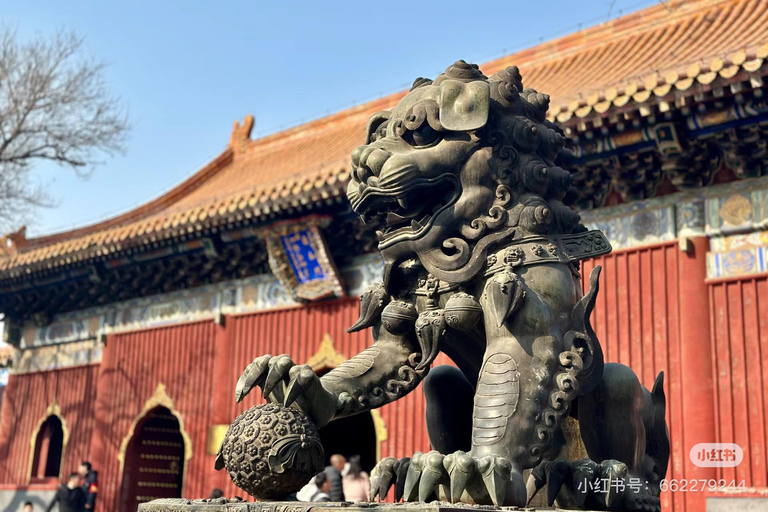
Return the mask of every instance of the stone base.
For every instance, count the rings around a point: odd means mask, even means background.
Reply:
[[[455,504],[443,502],[417,503],[356,503],[346,502],[316,503],[293,501],[257,502],[247,502],[236,499],[229,500],[224,498],[208,500],[163,499],[141,504],[137,512],[463,512],[524,511],[529,512],[562,511],[566,509],[515,507],[497,507],[481,505]]]

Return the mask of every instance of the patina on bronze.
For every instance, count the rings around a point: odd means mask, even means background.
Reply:
[[[570,186],[566,140],[560,128],[545,119],[550,97],[525,87],[517,67],[510,67],[486,78],[476,66],[459,60],[433,81],[419,78],[395,108],[371,116],[364,145],[354,150],[348,196],[353,209],[377,234],[385,264],[384,279],[361,297],[361,317],[350,331],[371,327],[374,344],[321,378],[307,365],[296,365],[287,355],[258,357],[244,372],[237,385],[237,401],[259,385],[268,401],[301,409],[318,428],[337,418],[367,411],[403,397],[424,381],[431,452],[381,460],[372,473],[372,496],[384,497],[393,486],[396,501],[423,502],[437,498],[445,502],[523,507],[546,483],[549,501],[563,507],[602,510],[659,510],[659,487],[667,468],[669,452],[662,374],[650,393],[627,366],[606,363],[589,319],[598,291],[599,266],[591,273],[589,291],[583,296],[578,261],[611,252],[606,237],[581,225],[579,215],[562,202]],[[589,459],[570,461],[558,457],[565,442],[559,425],[569,415],[577,419]],[[440,351],[448,355],[458,366],[429,368]],[[524,483],[523,470],[532,468],[531,477]]]

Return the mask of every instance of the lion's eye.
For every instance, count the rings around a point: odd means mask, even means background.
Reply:
[[[432,144],[437,141],[440,135],[439,133],[426,123],[424,123],[418,128],[410,132],[411,141],[414,146],[427,146]]]
[[[388,121],[386,121],[380,125],[376,130],[374,136],[375,140],[378,140],[383,138],[386,137],[386,133],[387,129]]]

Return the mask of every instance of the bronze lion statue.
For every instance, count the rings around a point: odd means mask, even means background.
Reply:
[[[353,210],[376,231],[385,266],[383,280],[361,296],[361,317],[349,331],[371,328],[374,344],[321,378],[305,365],[296,365],[287,355],[258,357],[245,371],[237,385],[237,401],[258,385],[269,401],[301,408],[319,428],[336,418],[364,412],[396,400],[413,391],[423,380],[431,452],[381,460],[372,473],[372,495],[384,497],[393,486],[397,502],[437,500],[503,506],[523,506],[546,484],[549,502],[565,507],[613,510],[659,510],[660,483],[666,474],[669,452],[662,373],[650,393],[627,366],[606,363],[589,319],[598,291],[599,266],[591,275],[589,292],[582,294],[579,260],[608,253],[612,248],[601,232],[586,230],[578,214],[562,202],[572,181],[565,166],[570,155],[563,132],[545,117],[550,97],[524,87],[517,67],[510,67],[486,78],[476,66],[459,60],[433,81],[420,78],[394,109],[374,114],[368,122],[366,141],[351,154],[352,174],[347,193]],[[566,440],[560,425],[569,416],[577,420],[588,458],[571,461],[559,457]],[[430,368],[441,350],[457,365]]]

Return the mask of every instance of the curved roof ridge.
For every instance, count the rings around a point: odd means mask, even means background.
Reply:
[[[538,66],[547,62],[553,62],[576,53],[582,53],[595,47],[616,43],[616,39],[635,36],[639,33],[644,33],[680,18],[688,18],[704,10],[712,9],[720,4],[733,3],[733,0],[668,0],[605,22],[558,37],[495,59],[480,67],[492,74],[513,62],[515,66],[535,61]],[[615,39],[605,38],[606,33]]]
[[[609,108],[621,108],[629,102],[641,104],[652,98],[668,100],[667,94],[689,94],[693,84],[707,85],[719,76],[728,79],[743,71],[753,72],[768,62],[768,26],[759,22],[768,11],[766,0],[670,0],[540,44],[491,61],[480,67],[488,75],[514,63],[521,67],[526,84],[545,91],[553,97],[549,116],[561,122],[605,113]],[[122,237],[132,238],[146,229],[164,229],[163,214],[181,219],[170,223],[194,222],[198,214],[206,216],[222,209],[256,208],[259,201],[283,200],[298,193],[302,197],[291,201],[307,202],[327,194],[329,184],[336,194],[348,165],[349,154],[363,139],[368,113],[391,108],[406,92],[400,91],[252,140],[253,117],[248,116],[242,125],[236,121],[228,148],[208,164],[168,192],[126,212],[87,226],[26,240],[22,231],[7,238],[13,245],[0,248],[0,260],[15,253],[40,252],[40,259],[48,258],[49,246],[66,241],[68,252],[84,244],[102,243],[104,232],[123,227]],[[719,17],[710,19],[710,12]]]
[[[207,181],[232,161],[233,152],[228,148],[219,155],[181,183],[151,200],[127,211],[101,221],[81,227],[41,236],[15,241],[16,249],[24,250],[46,245],[116,227],[149,217],[166,209],[174,204],[181,198]]]
[[[405,91],[399,91],[382,97],[367,101],[322,117],[317,118],[304,122],[280,131],[265,135],[251,141],[248,145],[247,152],[253,151],[253,149],[287,140],[299,134],[304,135],[312,134],[330,127],[333,123],[347,121],[349,118],[369,112],[388,108],[399,100],[405,93]]]

